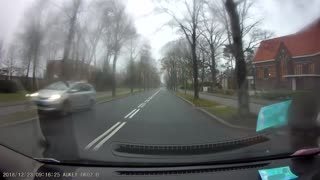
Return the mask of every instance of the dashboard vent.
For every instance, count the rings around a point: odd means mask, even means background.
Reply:
[[[264,163],[262,164],[246,165],[240,166],[224,167],[214,168],[196,169],[176,170],[166,170],[146,171],[116,171],[116,174],[122,176],[150,176],[169,175],[175,175],[194,174],[213,173],[229,171],[243,170],[248,169],[257,169],[265,166],[269,164],[268,163]]]
[[[254,145],[265,142],[269,140],[266,136],[260,135],[256,135],[258,136],[253,136],[245,138],[230,140],[207,144],[185,145],[148,145],[128,144],[118,143],[114,145],[114,149],[115,153],[127,154],[146,155],[168,156],[172,155],[176,156],[187,155],[196,155],[216,153],[224,151],[233,150]]]

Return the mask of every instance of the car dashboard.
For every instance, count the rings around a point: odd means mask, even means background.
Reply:
[[[73,164],[67,164],[45,163],[45,161],[39,161],[25,156],[3,146],[0,146],[0,170],[2,179],[85,179],[128,179],[132,180],[167,179],[181,179],[185,180],[190,179],[221,179],[228,180],[241,179],[245,180],[256,179],[261,179],[258,171],[262,169],[266,169],[289,166],[292,172],[299,177],[297,179],[310,179],[315,180],[320,179],[320,156],[276,159],[262,161],[238,163],[234,164],[230,163],[226,164],[200,165],[188,166],[156,167],[119,167],[94,166],[89,164],[85,165]],[[268,179],[278,179],[280,178],[275,176]]]

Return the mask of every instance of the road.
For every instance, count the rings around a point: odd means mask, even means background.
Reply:
[[[126,158],[115,156],[112,150],[114,144],[121,143],[152,145],[189,145],[206,143],[210,143],[249,136],[254,132],[240,130],[229,128],[193,107],[168,90],[162,88],[144,92],[109,102],[96,105],[93,110],[78,112],[66,117],[61,117],[53,115],[42,117],[34,122],[30,122],[10,127],[2,127],[0,131],[0,141],[12,148],[21,151],[34,157],[39,157],[41,153],[48,157],[65,160],[80,159],[78,158],[112,161],[125,161]],[[42,136],[49,143],[42,151],[37,147],[42,141]]]

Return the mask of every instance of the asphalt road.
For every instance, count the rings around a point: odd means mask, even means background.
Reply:
[[[109,161],[125,161],[125,158],[115,156],[112,150],[113,145],[119,143],[123,143],[153,145],[189,145],[215,142],[250,136],[253,132],[230,128],[224,125],[193,107],[166,89],[162,88],[140,93],[116,100],[96,105],[92,110],[86,110],[74,113],[69,116],[63,117],[53,114],[42,116],[38,120],[6,127],[1,127],[0,132],[0,142],[14,149],[34,157],[41,157],[42,153],[44,156],[62,160],[87,159],[91,159]],[[38,148],[40,144],[44,149]]]

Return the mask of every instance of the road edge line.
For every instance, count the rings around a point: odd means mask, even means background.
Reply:
[[[175,95],[184,101],[191,105],[196,109],[207,115],[213,119],[225,125],[226,126],[233,128],[244,130],[254,130],[254,128],[250,128],[241,126],[234,125],[229,123],[222,119],[212,114],[204,109],[200,107],[196,107],[193,103],[186,99],[176,94]]]

